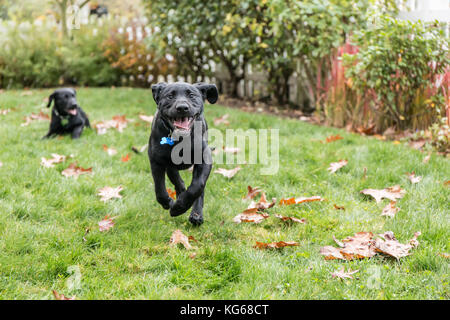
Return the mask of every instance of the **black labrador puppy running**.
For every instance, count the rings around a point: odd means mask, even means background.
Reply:
[[[88,117],[78,104],[76,98],[76,91],[71,88],[56,89],[49,97],[49,101],[47,107],[50,107],[54,100],[54,106],[52,111],[50,127],[48,133],[42,138],[49,138],[54,135],[66,134],[70,133],[73,139],[79,138],[85,126],[90,128],[90,123]]]
[[[203,112],[205,99],[212,104],[218,100],[218,91],[216,86],[212,84],[197,83],[192,85],[187,83],[178,82],[173,84],[161,83],[152,86],[153,97],[158,107],[152,125],[148,153],[155,187],[156,199],[164,209],[170,209],[170,216],[177,216],[183,214],[192,206],[192,210],[188,221],[195,225],[203,224],[203,211],[204,189],[212,167],[211,151],[207,143],[207,125]],[[193,176],[191,184],[187,189],[178,171],[190,168],[193,164]],[[166,189],[165,180],[165,173],[173,184],[176,192],[176,202],[170,198]]]

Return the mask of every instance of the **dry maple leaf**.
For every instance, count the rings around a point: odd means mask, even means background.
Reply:
[[[406,173],[406,174],[408,177],[408,178],[412,184],[415,184],[421,181],[422,179],[422,177],[420,176],[415,176],[415,172],[414,171],[410,173]]]
[[[72,177],[77,178],[79,175],[84,174],[92,173],[92,167],[87,169],[80,167],[77,166],[76,163],[71,163],[66,169],[61,172],[62,175],[66,177]]]
[[[269,215],[264,213],[257,213],[258,209],[256,208],[250,208],[252,209],[248,209],[234,217],[233,220],[235,223],[248,222],[257,223],[255,224],[260,223],[265,219],[266,219],[270,216]]]
[[[339,206],[335,204],[333,204],[334,208],[337,210],[344,210],[345,212],[345,207],[343,206]]]
[[[325,139],[325,143],[328,143],[343,139],[343,137],[342,137],[339,134],[335,135],[334,136],[332,135],[330,136]],[[322,143],[324,143],[323,141]]]
[[[26,116],[25,118],[25,122],[20,125],[22,126],[28,126],[31,122],[35,120],[42,121],[49,121],[50,119],[49,115],[44,113],[45,112],[40,111],[39,114],[34,114],[33,112],[30,116]]]
[[[393,218],[400,209],[400,208],[395,207],[396,203],[395,201],[391,201],[383,210],[381,215],[384,216],[388,216]]]
[[[255,208],[259,211],[261,211],[267,209],[268,209],[274,206],[276,202],[276,198],[272,198],[272,202],[268,202],[266,198],[266,196],[264,192],[262,192],[259,202],[252,201],[248,207],[247,209],[251,209]]]
[[[178,229],[174,231],[170,239],[170,245],[175,245],[178,243],[180,243],[188,250],[192,249],[192,247],[189,242],[189,238],[181,232],[182,231]]]
[[[283,216],[276,214],[275,213],[275,217],[280,219],[285,222],[291,222],[302,223],[306,223],[306,219],[302,218],[303,219],[299,219],[295,217],[289,217]]]
[[[333,236],[334,241],[342,248],[337,248],[330,246],[325,246],[320,249],[320,253],[324,256],[326,260],[339,259],[351,260],[355,259],[370,258],[376,254],[375,249],[372,242],[373,234],[370,232],[359,232],[352,236],[342,240],[342,242],[339,241]]]
[[[115,188],[107,186],[105,187],[100,189],[98,193],[98,194],[101,198],[100,200],[105,202],[113,198],[122,198],[122,195],[119,194],[123,189],[122,185]]]
[[[322,254],[325,258],[327,260],[341,259],[345,259],[343,255],[341,254],[340,249],[332,246],[325,246],[320,249],[320,254]]]
[[[226,114],[221,117],[217,118],[216,117],[213,121],[214,125],[217,126],[221,124],[229,125],[229,121],[227,120],[229,116],[230,115]]]
[[[103,150],[107,152],[109,156],[113,156],[113,155],[117,154],[117,150],[113,148],[109,148],[107,145],[103,144]]]
[[[173,190],[169,188],[166,189],[169,196],[171,198],[175,200],[176,198],[176,191]]]
[[[375,239],[374,245],[377,252],[379,252],[389,256],[391,256],[397,259],[410,255],[409,251],[413,248],[417,247],[419,244],[417,238],[422,233],[416,232],[413,237],[408,244],[402,244],[397,241],[392,231],[388,231],[381,235],[380,235],[383,239],[379,238]]]
[[[116,223],[112,220],[116,218],[115,217],[111,217],[111,219],[107,214],[102,221],[98,222],[100,232],[107,231],[112,228],[113,228],[115,224]]]
[[[76,300],[76,297],[75,296],[71,297],[70,298],[63,295],[64,294],[59,294],[57,291],[53,290],[52,291],[52,292],[56,300]]]
[[[121,161],[124,162],[128,162],[130,159],[130,154],[126,154],[128,155],[121,157]]]
[[[144,121],[149,123],[153,123],[152,122],[154,118],[154,116],[140,115],[139,114],[139,118]]]
[[[123,129],[127,127],[127,123],[130,121],[126,119],[125,115],[121,115],[123,116],[115,116],[110,120],[98,122],[98,123],[93,126],[97,129],[97,133],[100,135],[106,133],[108,129],[113,128],[117,129],[119,132],[123,132]]]
[[[353,272],[350,268],[348,271],[345,271],[345,267],[342,267],[341,269],[332,273],[331,274],[333,278],[346,279],[353,279],[353,277],[351,275],[356,273],[360,271],[358,270],[354,270]]]
[[[364,194],[372,196],[376,201],[378,203],[384,198],[386,198],[392,201],[396,201],[398,199],[403,197],[406,192],[405,190],[401,189],[401,187],[397,185],[396,186],[390,187],[383,189],[365,189],[360,192]]]
[[[300,244],[297,242],[293,241],[287,242],[283,241],[268,243],[264,243],[256,241],[254,248],[261,249],[277,249],[289,246],[297,246]]]
[[[47,159],[43,157],[41,159],[41,165],[47,168],[55,167],[54,166],[54,164],[60,163],[66,160],[66,156],[62,155],[58,155],[58,154],[53,153],[51,154],[53,158]]]
[[[330,171],[330,173],[334,173],[341,168],[347,165],[348,163],[348,161],[346,160],[339,160],[339,162],[330,163],[330,167],[326,170]]]
[[[241,168],[240,167],[236,167],[236,168],[228,170],[223,168],[219,168],[214,171],[214,173],[217,173],[222,175],[228,178],[232,178]]]
[[[243,199],[248,200],[248,199],[252,199],[257,195],[263,191],[257,187],[253,188],[250,186],[248,186],[247,189],[248,189],[248,193],[247,194]]]
[[[310,197],[305,197],[293,198],[295,197],[284,199],[284,198],[280,200],[279,204],[282,205],[287,205],[298,204],[308,202],[322,201],[325,199],[323,199],[319,196],[314,196]]]

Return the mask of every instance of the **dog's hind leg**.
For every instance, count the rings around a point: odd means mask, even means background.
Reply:
[[[189,217],[189,221],[194,225],[201,225],[203,222],[203,212],[204,194],[204,190],[201,195],[194,201],[193,208],[191,212]]]
[[[164,209],[168,209],[172,207],[173,201],[169,196],[166,189],[165,180],[165,176],[166,168],[156,163],[151,161],[151,169],[154,181],[154,185],[156,197],[157,201],[161,204]]]
[[[178,170],[177,169],[168,167],[167,170],[167,175],[169,179],[174,186],[176,191],[177,196],[178,196],[183,192],[186,190],[184,182],[181,177]]]

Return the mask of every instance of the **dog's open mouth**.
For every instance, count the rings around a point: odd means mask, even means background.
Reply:
[[[77,109],[70,109],[69,108],[68,113],[75,116],[76,114],[77,116]]]
[[[190,130],[194,121],[194,117],[179,117],[181,118],[176,118],[172,119],[172,123],[176,130],[177,129],[186,131],[190,131]]]

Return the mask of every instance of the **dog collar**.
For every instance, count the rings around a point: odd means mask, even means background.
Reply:
[[[63,119],[68,119],[69,117],[69,115],[64,116],[60,115],[56,109],[54,109],[55,115]]]
[[[171,146],[174,145],[174,142],[171,137],[162,137],[160,143],[162,145],[167,144]]]

